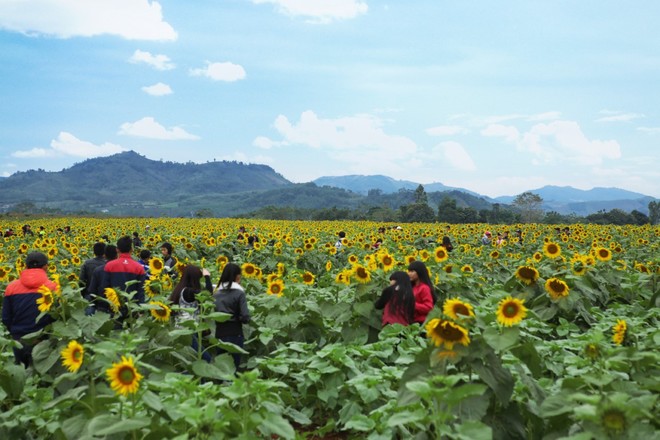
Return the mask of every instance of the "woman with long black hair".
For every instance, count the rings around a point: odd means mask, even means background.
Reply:
[[[229,320],[222,322],[216,322],[215,337],[221,341],[231,343],[242,348],[244,344],[244,338],[242,325],[250,320],[246,297],[243,287],[240,285],[241,277],[241,267],[233,263],[227,263],[224,268],[219,282],[213,297],[214,298],[216,311],[233,315]],[[240,364],[240,353],[234,353],[232,354],[237,370]],[[225,350],[220,350],[219,354],[225,353]]]
[[[390,275],[390,285],[382,291],[380,298],[375,302],[374,307],[379,310],[383,309],[382,326],[398,323],[406,326],[414,323],[415,309],[415,299],[411,282],[407,273],[402,271],[396,271]]]
[[[414,321],[420,323],[425,321],[428,314],[432,309],[437,301],[437,297],[434,290],[433,284],[430,279],[429,271],[424,263],[420,261],[412,261],[408,267],[408,274],[413,288],[413,292],[415,299],[415,314]]]
[[[210,294],[214,290],[210,278],[210,272],[206,269],[202,269],[194,265],[189,265],[184,268],[181,279],[174,288],[168,299],[173,304],[181,307],[175,317],[175,322],[178,326],[182,322],[188,320],[193,320],[198,321],[200,308],[196,295],[202,291],[201,281],[202,277],[205,279],[205,288]],[[192,344],[192,348],[197,352],[200,348],[197,334],[193,334]],[[210,353],[202,349],[202,358],[208,362],[212,360]]]

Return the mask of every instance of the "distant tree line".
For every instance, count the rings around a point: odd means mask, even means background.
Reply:
[[[417,222],[430,223],[437,222],[454,224],[469,223],[507,224],[530,223],[561,224],[589,223],[594,224],[633,225],[656,224],[660,221],[660,202],[653,201],[649,203],[649,216],[637,210],[628,213],[620,209],[604,210],[583,217],[572,214],[565,215],[554,211],[544,212],[541,208],[543,200],[539,195],[528,192],[518,195],[510,205],[492,204],[490,209],[478,209],[468,206],[459,206],[457,199],[449,196],[443,197],[437,206],[437,211],[430,206],[423,185],[419,185],[414,194],[414,203],[402,204],[397,210],[387,206],[377,207],[373,206],[354,209],[333,207],[320,209],[308,209],[268,206],[240,217],[288,220],[366,220],[380,222],[393,222],[410,223]],[[371,196],[380,194],[370,192]]]

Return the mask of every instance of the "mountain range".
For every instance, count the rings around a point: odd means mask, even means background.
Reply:
[[[200,211],[219,217],[240,216],[269,206],[308,209],[326,209],[330,208],[363,209],[386,206],[392,209],[414,202],[414,192],[420,183],[394,179],[381,175],[368,176],[358,175],[322,177],[308,183],[294,184],[268,166],[231,161],[214,161],[200,164],[167,162],[151,160],[131,150],[110,156],[89,159],[58,172],[39,170],[19,172],[0,180],[0,211],[7,211],[19,204],[60,212],[101,213],[136,216],[188,216]],[[586,191],[568,187],[548,186],[531,191],[543,197],[545,210],[566,214],[574,213],[583,216],[602,210],[621,209],[629,212],[633,210],[648,213],[648,204],[652,197],[616,188],[596,188]],[[510,204],[514,196],[490,198],[462,188],[449,187],[440,183],[423,184],[430,204],[435,210],[442,198],[448,196],[456,200],[458,206],[471,207],[477,210],[490,209],[494,203]]]

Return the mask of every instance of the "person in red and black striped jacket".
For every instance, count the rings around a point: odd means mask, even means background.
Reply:
[[[46,271],[48,264],[47,256],[40,252],[30,252],[26,258],[26,269],[22,271],[18,279],[11,282],[5,290],[2,308],[2,321],[9,331],[13,339],[21,342],[22,348],[14,348],[14,353],[16,364],[22,364],[27,368],[32,362],[32,344],[22,340],[23,336],[39,331],[52,322],[53,318],[49,314],[36,321],[40,313],[37,302],[42,295],[37,290],[44,285],[52,291],[57,290],[57,284],[49,279]]]

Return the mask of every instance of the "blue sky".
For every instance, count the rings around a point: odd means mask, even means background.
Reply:
[[[492,196],[513,195],[549,184],[579,188],[618,187],[660,198],[660,27],[660,2],[648,0],[625,4],[619,1],[494,1],[248,0],[149,1],[145,0],[0,0],[0,175],[40,168],[56,172],[89,158],[133,150],[149,158],[180,162],[226,160],[267,164],[292,182],[307,182],[322,176],[375,173],[422,183],[440,182]]]

